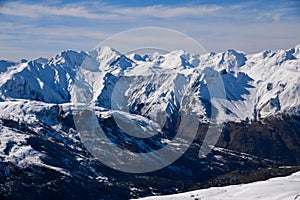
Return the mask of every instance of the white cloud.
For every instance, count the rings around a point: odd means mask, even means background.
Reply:
[[[134,17],[146,17],[167,18],[180,17],[197,16],[201,16],[205,15],[212,14],[223,8],[215,5],[211,6],[180,7],[172,6],[167,6],[161,5],[142,7],[123,7],[104,5],[106,4],[93,6],[93,4],[87,5],[82,3],[63,5],[65,6],[58,6],[38,4],[27,4],[19,2],[10,2],[4,4],[0,9],[0,13],[6,15],[10,15],[26,17],[35,18],[49,15],[66,16],[83,18],[90,19],[114,19],[119,20],[123,18]]]
[[[170,6],[156,5],[158,6],[140,7],[132,7],[117,9],[113,11],[113,12],[124,15],[138,16],[151,17],[163,18],[184,17],[203,16],[205,15],[212,14],[223,8],[220,6],[206,6],[184,7],[174,7]]]
[[[60,37],[64,36],[67,38],[73,38],[82,37],[100,40],[107,38],[107,37],[111,35],[108,33],[99,31],[99,30],[76,27],[58,26],[60,27],[55,27],[54,31],[53,32],[53,28],[49,28],[45,27],[41,28],[42,27],[34,28],[33,30],[29,30],[28,29],[27,34],[33,33],[31,34],[39,34],[49,37]]]
[[[35,18],[50,15],[64,16],[77,17],[91,19],[102,19],[115,18],[119,16],[117,16],[113,14],[109,14],[107,13],[103,14],[93,13],[89,11],[86,7],[80,4],[73,4],[61,6],[55,6],[39,4],[26,4],[18,2],[8,2],[10,3],[6,3],[1,7],[0,8],[0,13],[6,15],[11,15],[18,16]]]
[[[130,20],[132,21],[152,18],[157,19],[173,19],[198,18],[211,20],[209,17],[220,20],[224,19],[228,19],[244,21],[280,21],[283,15],[287,17],[288,13],[298,8],[292,5],[285,6],[271,5],[267,5],[264,7],[255,7],[254,2],[249,2],[229,5],[225,6],[211,5],[181,6],[164,5],[144,6],[145,7],[116,6],[100,3],[87,3],[57,4],[31,4],[19,2],[9,2],[3,4],[0,8],[0,14],[32,18],[38,18],[50,16],[66,16],[85,19],[96,20],[104,20],[123,21]]]

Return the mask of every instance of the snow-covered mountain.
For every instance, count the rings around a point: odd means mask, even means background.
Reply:
[[[189,88],[188,86],[194,84],[195,92],[198,97],[196,109],[202,119],[209,114],[208,107],[202,102],[210,100],[208,84],[213,81],[214,76],[221,79],[224,84],[227,99],[219,102],[219,106],[224,113],[222,119],[228,121],[236,121],[256,119],[283,112],[298,115],[300,111],[299,102],[300,89],[299,85],[300,79],[299,67],[300,51],[300,44],[290,50],[266,51],[251,55],[247,55],[231,50],[221,53],[211,53],[203,55],[193,55],[183,51],[174,51],[164,55],[123,55],[110,47],[102,47],[91,52],[78,52],[69,50],[61,53],[50,59],[41,58],[23,63],[1,61],[0,95],[3,100],[21,99],[36,100],[51,103],[64,103],[82,101],[86,103],[94,102],[98,106],[110,108],[111,95],[116,84],[120,81],[121,77],[128,77],[130,82],[126,91],[127,95],[126,100],[130,111],[139,113],[145,116],[151,116],[155,120],[158,112],[165,112],[169,115],[180,107],[180,99]]]
[[[0,198],[31,199],[41,199],[47,194],[54,198],[75,199],[89,198],[94,199],[114,199],[139,197],[151,195],[172,193],[207,187],[250,182],[290,173],[300,170],[300,85],[300,44],[289,50],[266,51],[249,55],[232,50],[220,53],[210,53],[202,55],[191,54],[182,50],[178,50],[163,54],[140,55],[136,54],[125,55],[109,47],[101,47],[89,52],[81,52],[69,50],[60,53],[52,58],[39,58],[34,60],[8,61],[0,61]],[[191,124],[184,124],[181,117],[185,113],[195,116],[193,124],[196,124],[195,139],[183,156],[169,166],[155,172],[136,175],[118,172],[105,166],[95,158],[85,146],[74,123],[76,107],[87,104],[94,108],[98,121],[109,139],[120,147],[136,152],[148,152],[162,148],[171,140],[181,123],[190,128]],[[209,154],[200,158],[199,151],[210,123],[221,129],[220,138]],[[161,133],[151,139],[135,138],[133,129],[124,130],[118,120],[139,125],[141,129],[148,133]],[[291,168],[276,168],[291,164]],[[112,152],[102,152],[106,155]]]

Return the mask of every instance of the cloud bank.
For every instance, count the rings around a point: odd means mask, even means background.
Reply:
[[[24,56],[29,58],[38,57],[42,51],[44,56],[52,56],[59,51],[72,48],[80,50],[89,50],[109,36],[128,29],[146,26],[154,26],[174,29],[182,32],[194,38],[209,51],[223,51],[229,48],[233,48],[250,53],[266,49],[272,49],[287,48],[300,43],[300,28],[299,24],[300,18],[300,3],[296,1],[286,1],[282,3],[275,1],[255,2],[251,1],[223,4],[216,4],[212,2],[204,4],[187,3],[183,5],[173,5],[161,4],[146,6],[115,5],[104,2],[81,2],[65,3],[61,2],[47,3],[25,2],[13,1],[2,4],[0,8],[0,40],[1,44],[0,53],[0,59],[19,59]]]

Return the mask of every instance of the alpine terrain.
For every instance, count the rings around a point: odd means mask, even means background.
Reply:
[[[112,48],[104,46],[89,52],[67,50],[51,58],[40,58],[32,60],[10,61],[0,60],[0,199],[126,199],[178,193],[199,189],[260,181],[279,176],[287,176],[300,170],[300,44],[293,48],[286,50],[265,51],[249,55],[233,50],[217,53],[209,53],[201,55],[191,54],[183,50],[172,51],[166,54],[155,53],[147,55],[129,54],[125,55]],[[116,163],[113,168],[100,161],[95,152],[104,157],[113,154],[101,145],[106,142],[91,141],[92,147],[87,146],[80,129],[86,130],[85,137],[91,135],[89,124],[91,114],[95,115],[97,122],[111,143],[122,149],[138,154],[157,151],[169,145],[171,151],[175,151],[180,147],[187,146],[182,156],[169,165],[157,170],[134,173],[134,167],[124,172]],[[151,163],[155,166],[166,161],[155,157],[148,157],[145,167]],[[172,142],[180,130],[185,137]],[[83,113],[76,112],[82,107],[89,108]],[[218,195],[214,188],[209,194]],[[147,135],[137,137],[141,132]]]

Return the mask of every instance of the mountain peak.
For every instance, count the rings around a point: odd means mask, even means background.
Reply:
[[[65,67],[71,67],[80,66],[86,57],[88,53],[81,51],[67,50],[60,53],[51,59],[49,63],[52,64],[57,65],[61,65]]]
[[[107,46],[99,46],[101,47],[97,47],[95,50],[96,53],[97,51],[97,55],[101,57],[98,58],[101,59],[101,58],[106,56],[108,57],[112,55],[117,56],[121,56],[122,54],[118,51],[111,47]]]
[[[134,62],[130,59],[116,50],[110,47],[106,46],[102,46],[98,48],[91,52],[91,56],[92,55],[96,56],[96,60],[98,61],[100,70],[109,71],[119,68],[122,70],[126,69],[131,66]]]
[[[244,65],[246,65],[245,64],[247,60],[246,56],[244,54],[231,49],[230,49],[226,51],[222,53],[221,52],[220,60],[218,64],[218,66],[224,68],[229,71],[234,71],[238,68]]]
[[[298,44],[294,47],[294,55],[299,58],[300,56],[300,43]]]

